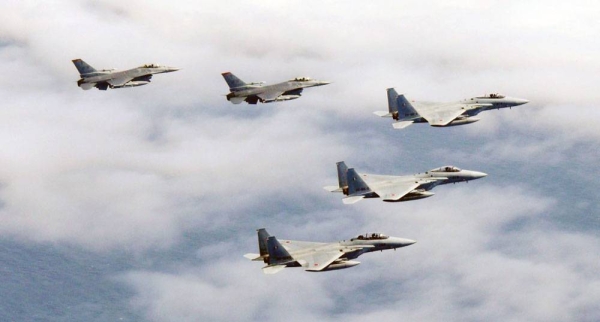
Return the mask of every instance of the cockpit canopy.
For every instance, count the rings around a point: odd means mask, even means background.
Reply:
[[[390,237],[382,233],[366,233],[368,234],[360,235],[352,239],[353,240],[375,240],[386,239]]]
[[[157,68],[162,67],[158,64],[147,64],[140,66],[140,68]]]
[[[498,99],[505,98],[505,96],[501,94],[497,93],[493,93],[491,94],[487,94],[481,97],[479,97],[477,98]]]
[[[429,172],[460,172],[461,170],[460,168],[452,166],[445,166],[435,169],[434,169]]]
[[[312,79],[308,77],[297,77],[291,80],[290,81],[302,82],[311,81]]]

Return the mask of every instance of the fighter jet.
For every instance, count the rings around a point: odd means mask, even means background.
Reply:
[[[384,201],[389,202],[398,202],[414,200],[430,197],[434,195],[430,190],[438,185],[451,183],[464,182],[481,178],[488,175],[479,171],[463,170],[453,166],[446,166],[430,170],[423,173],[418,173],[413,175],[401,176],[377,175],[357,173],[353,168],[348,169],[344,161],[336,163],[337,167],[339,186],[326,186],[324,189],[331,192],[341,192],[346,196],[342,200],[344,204],[353,204],[365,198],[380,198]]]
[[[330,83],[326,81],[320,81],[305,77],[298,77],[285,82],[272,85],[265,85],[265,82],[260,82],[246,83],[230,72],[221,73],[230,88],[230,93],[226,95],[227,100],[235,104],[239,104],[245,100],[249,104],[257,104],[257,102],[265,103],[285,101],[299,98],[304,88],[326,85]]]
[[[106,90],[109,88],[120,88],[140,86],[145,85],[150,83],[153,74],[171,72],[179,70],[178,68],[163,66],[156,64],[148,64],[128,70],[122,71],[118,71],[115,69],[109,69],[97,70],[79,58],[72,61],[79,72],[81,79],[76,83],[84,90],[88,90],[95,87],[101,90]]]
[[[388,88],[387,92],[389,112],[381,111],[374,112],[374,114],[383,117],[392,117],[396,122],[392,124],[395,129],[402,129],[414,123],[428,123],[432,126],[439,127],[451,126],[468,124],[481,120],[478,118],[473,117],[483,111],[522,105],[530,101],[523,99],[510,97],[499,94],[492,94],[471,98],[456,102],[446,103],[418,102],[407,100],[404,95],[398,95],[394,88]]]
[[[285,240],[278,240],[263,228],[258,230],[258,241],[260,254],[247,254],[243,256],[254,261],[262,261],[268,265],[262,269],[265,274],[274,274],[287,267],[302,267],[305,271],[314,272],[328,271],[353,267],[361,263],[353,260],[365,253],[400,248],[414,244],[416,241],[408,239],[387,236],[381,233],[372,233],[361,235],[346,241],[327,243]]]

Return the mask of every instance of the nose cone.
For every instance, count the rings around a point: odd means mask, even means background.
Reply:
[[[474,171],[470,171],[470,174],[473,179],[477,179],[482,178],[487,176],[487,174],[482,172]]]
[[[529,103],[529,100],[519,98],[515,98],[514,100],[514,104],[517,106],[519,105],[523,105]]]
[[[321,86],[330,84],[332,82],[326,81],[315,81],[315,85],[313,86]]]
[[[180,70],[180,68],[172,67],[165,67],[165,72],[172,72]]]
[[[395,244],[399,245],[398,246],[398,247],[402,247],[409,246],[417,242],[415,241],[410,239],[402,238],[395,238]]]

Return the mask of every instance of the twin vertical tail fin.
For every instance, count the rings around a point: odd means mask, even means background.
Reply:
[[[346,196],[348,193],[348,188],[347,173],[348,169],[344,161],[341,161],[336,163],[337,168],[338,182],[338,186],[325,186],[324,189],[331,192],[343,192]]]
[[[408,101],[404,95],[398,95],[396,99],[396,108],[398,112],[398,118],[401,119],[411,119],[418,118],[419,114],[410,102]]]
[[[398,95],[395,89],[393,88],[388,88],[387,91],[388,105],[389,113],[393,118],[394,120],[398,120],[399,111],[398,110],[398,100],[397,102]]]
[[[269,236],[267,239],[267,248],[269,256],[269,265],[284,265],[294,260],[289,253],[278,241],[275,236]]]
[[[356,193],[362,192],[366,192],[371,191],[369,187],[362,179],[354,169],[355,168],[351,168],[347,170],[348,193],[348,195],[352,195]]]
[[[265,259],[269,255],[267,245],[267,241],[270,236],[270,234],[263,228],[262,228],[258,230],[258,240],[260,256]]]
[[[393,127],[396,129],[401,129],[406,127],[412,124],[414,120],[420,117],[418,113],[411,103],[406,99],[404,95],[399,95],[394,88],[388,88],[387,91],[388,104],[388,108],[389,112],[381,111],[375,112],[373,113],[377,115],[383,117],[391,117],[398,122],[393,123]]]
[[[354,169],[351,168],[346,171],[346,181],[348,185],[344,193],[348,196],[342,199],[344,204],[352,204],[357,202],[361,200],[366,197],[371,190]]]
[[[233,74],[229,72],[224,72],[226,73],[222,73],[223,78],[224,78],[228,85],[231,91],[234,91],[235,88],[238,88],[246,86],[247,84]]]
[[[348,195],[348,186],[347,173],[348,169],[344,161],[342,161],[336,163],[337,167],[337,171],[338,177],[339,187],[345,195]]]
[[[391,117],[395,120],[399,120],[398,102],[397,97],[398,99],[398,95],[394,88],[388,88],[387,90],[388,108],[388,112],[384,111],[377,111],[373,113],[381,117]]]
[[[406,98],[403,94],[399,95],[394,88],[388,88],[387,93],[389,113],[395,120],[399,120],[407,118],[414,118],[418,117],[418,113],[410,102]]]
[[[263,228],[257,230],[259,250],[259,254],[250,253],[243,256],[253,261],[262,261],[268,264],[269,260],[269,254],[267,245],[267,241],[270,236],[270,234]]]
[[[97,70],[82,60],[80,59],[74,59],[72,61],[82,77],[88,74],[92,74],[97,72]]]

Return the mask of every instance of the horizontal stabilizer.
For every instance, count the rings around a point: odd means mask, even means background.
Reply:
[[[243,255],[244,257],[253,261],[261,261],[263,260],[260,254],[250,253]]]
[[[339,186],[326,186],[322,188],[330,192],[343,192],[343,189],[338,187]]]
[[[264,274],[269,274],[269,275],[278,273],[286,267],[285,265],[275,265],[273,266],[267,266],[262,269]]]
[[[402,129],[407,127],[414,123],[413,121],[400,121],[402,122],[397,122],[393,123],[393,128],[396,129]]]
[[[372,113],[374,114],[381,117],[392,117],[392,114],[386,111],[377,111]]]
[[[354,196],[352,197],[347,197],[342,199],[342,200],[344,204],[353,204],[363,199],[365,197],[363,196]]]

